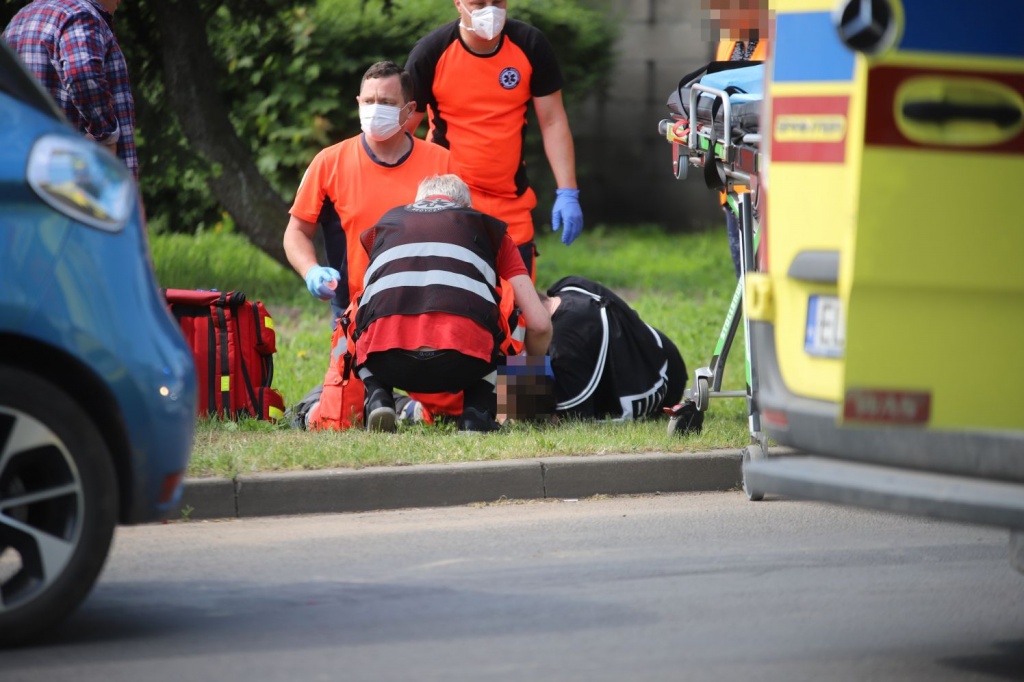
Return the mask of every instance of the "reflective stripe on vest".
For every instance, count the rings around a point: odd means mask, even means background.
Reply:
[[[525,343],[526,333],[526,327],[521,317],[517,324],[516,328],[512,330],[511,337],[514,341],[521,343]]]
[[[401,258],[418,257],[448,257],[468,263],[475,267],[492,287],[497,287],[497,278],[494,268],[481,257],[464,247],[449,243],[433,242],[422,242],[396,246],[378,255],[369,266],[364,277],[364,288],[368,286],[371,278],[377,270],[389,263]]]
[[[467,276],[441,270],[430,270],[428,271],[409,271],[387,275],[370,284],[365,286],[360,302],[360,306],[367,306],[375,294],[385,290],[403,287],[425,287],[439,285],[454,287],[478,295],[491,305],[495,305],[494,290],[486,285]]]

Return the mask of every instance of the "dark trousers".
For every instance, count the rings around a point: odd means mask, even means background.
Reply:
[[[360,367],[358,373],[363,380],[368,398],[377,390],[384,390],[389,393],[396,388],[419,393],[464,392],[464,407],[471,407],[485,412],[493,416],[496,410],[496,398],[493,374],[496,369],[492,363],[451,350],[415,351],[394,349],[386,351],[370,353]]]
[[[733,262],[736,278],[739,279],[741,272],[740,234],[739,233],[740,227],[738,218],[727,205],[724,209],[730,254]]]
[[[536,252],[535,244],[532,240],[517,247],[526,267],[528,276],[529,274],[533,280],[535,273],[535,257],[540,254]]]

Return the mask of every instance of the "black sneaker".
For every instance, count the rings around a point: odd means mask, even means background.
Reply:
[[[367,431],[386,432],[396,432],[397,416],[393,397],[391,393],[385,390],[375,390],[366,402],[365,406],[366,418],[365,423]]]
[[[486,412],[470,407],[465,409],[457,420],[459,433],[474,432],[492,432],[500,430],[500,424],[496,421]]]

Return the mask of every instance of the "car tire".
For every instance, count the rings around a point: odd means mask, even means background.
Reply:
[[[89,594],[107,558],[118,513],[118,487],[111,455],[97,427],[80,405],[56,384],[17,367],[0,365],[0,645],[18,644],[36,636],[63,620]]]

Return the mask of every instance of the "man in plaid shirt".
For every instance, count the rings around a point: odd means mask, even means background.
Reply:
[[[16,14],[4,31],[3,37],[60,105],[69,121],[86,135],[116,152],[138,179],[138,162],[134,137],[135,113],[126,62],[113,31],[113,15],[121,0],[34,0]]]

